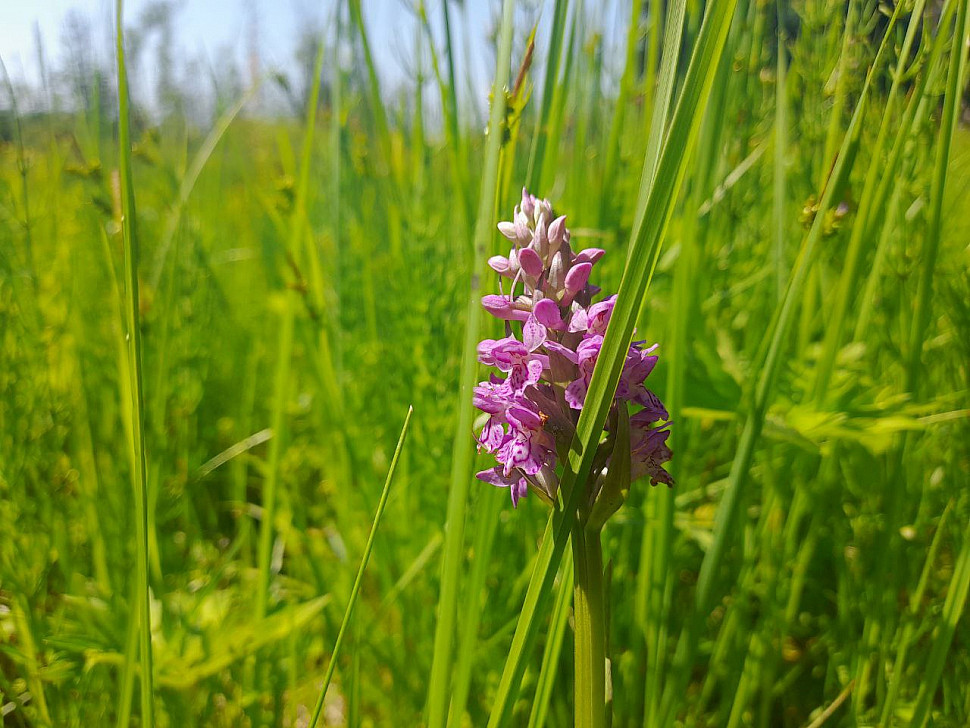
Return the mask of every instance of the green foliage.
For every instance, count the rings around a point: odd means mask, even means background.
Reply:
[[[467,20],[462,4],[422,3],[411,27],[431,60],[433,105],[390,101],[368,44],[369,4],[354,1],[336,12],[315,58],[328,83],[301,121],[249,117],[242,96],[201,131],[172,113],[156,128],[133,107],[131,143],[110,120],[129,100],[96,77],[81,112],[29,116],[2,111],[0,153],[0,722],[14,726],[134,724],[168,726],[296,725],[308,720],[320,697],[320,725],[568,725],[573,722],[573,555],[566,547],[575,509],[561,503],[554,516],[532,496],[514,511],[499,492],[475,481],[474,418],[468,387],[479,379],[473,344],[501,330],[480,316],[475,299],[493,288],[484,257],[500,251],[494,216],[511,211],[521,183],[532,179],[568,219],[577,245],[607,248],[597,282],[622,295],[565,479],[572,483],[600,433],[617,362],[631,336],[660,342],[660,363],[649,381],[673,412],[674,490],[634,483],[601,535],[613,726],[968,725],[970,713],[970,626],[965,617],[970,570],[970,260],[967,253],[970,134],[960,121],[966,78],[966,2],[780,1],[717,3],[639,1],[621,5],[619,31],[594,2],[548,2],[541,15],[509,8],[493,90],[495,129],[507,118],[501,99],[517,105],[507,134],[487,135],[470,110],[487,102],[455,72],[455,30]],[[516,89],[507,88],[525,59],[513,53],[537,23],[535,55]],[[414,405],[407,446],[395,454],[403,411]],[[340,69],[339,43],[355,49],[359,68]],[[150,636],[155,680],[143,673]]]

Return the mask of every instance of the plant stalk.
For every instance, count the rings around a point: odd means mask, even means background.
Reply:
[[[608,725],[606,706],[606,617],[601,536],[601,531],[577,523],[572,530],[572,541],[574,556],[575,688],[575,728],[604,728]]]

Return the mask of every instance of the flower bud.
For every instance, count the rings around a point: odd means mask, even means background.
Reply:
[[[549,245],[548,240],[546,218],[544,214],[540,213],[536,222],[534,234],[531,241],[531,246],[539,255],[544,260],[548,259],[549,252]]]
[[[509,259],[503,256],[492,256],[488,261],[488,266],[501,275],[508,277],[512,277],[510,270],[510,263]]]
[[[564,251],[562,249],[553,256],[547,275],[547,292],[549,296],[559,299],[563,294],[564,281],[566,273],[566,265]]]
[[[514,222],[504,221],[500,221],[497,226],[502,235],[510,240],[515,241],[516,239],[516,230]]]
[[[557,218],[551,222],[548,228],[548,239],[550,252],[556,253],[565,240],[565,222],[566,216],[564,215]]]
[[[521,211],[516,213],[514,217],[515,237],[515,244],[521,246],[528,245],[532,238],[532,234],[529,228],[529,219]]]
[[[523,186],[522,193],[521,211],[530,219],[533,217],[535,208],[535,199]]]

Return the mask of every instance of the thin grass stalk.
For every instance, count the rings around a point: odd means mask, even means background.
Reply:
[[[331,234],[333,242],[331,254],[333,297],[330,319],[335,322],[339,331],[341,316],[342,294],[340,261],[343,253],[342,211],[342,125],[343,103],[343,72],[340,62],[340,45],[343,28],[342,9],[344,5],[341,1],[334,10],[334,37],[331,52],[332,75],[331,86],[331,116],[329,128],[329,143],[331,188],[330,192]],[[340,333],[334,336],[333,353],[333,368],[338,381],[343,381],[344,359]]]
[[[137,599],[137,607],[131,617],[139,622],[140,701],[142,725],[154,726],[153,669],[150,608],[148,484],[142,385],[141,332],[139,317],[138,262],[139,252],[136,225],[136,215],[131,159],[129,96],[123,34],[123,0],[116,0],[116,55],[118,82],[119,120],[119,169],[122,213],[122,235],[125,261],[126,299],[126,339],[128,346],[128,377],[130,384],[130,399],[125,403],[130,413],[131,428],[130,444],[132,449],[134,504]]]
[[[549,42],[546,57],[545,72],[541,102],[529,159],[525,185],[527,189],[535,190],[540,188],[540,174],[542,170],[553,99],[555,95],[562,53],[562,40],[565,35],[565,25],[569,4],[568,0],[555,0],[553,19],[550,29]]]
[[[668,5],[663,44],[664,51],[662,56],[656,97],[652,110],[643,173],[648,175],[651,180],[655,174],[661,147],[668,129],[667,125],[683,34],[686,9],[686,0],[676,0]],[[641,184],[640,189],[641,197],[647,194],[651,187]],[[645,200],[638,198],[638,205],[645,204]],[[651,46],[653,43],[654,30],[651,30]],[[655,64],[655,60],[650,58],[649,63]],[[653,7],[653,12],[657,12],[657,8]],[[656,24],[658,19],[651,21]]]
[[[957,17],[953,31],[939,140],[930,195],[932,204],[929,224],[923,246],[919,285],[913,319],[906,373],[906,391],[918,396],[922,351],[930,316],[933,280],[939,249],[945,188],[952,144],[959,117],[961,92],[966,62],[966,47],[968,2],[958,2]]]
[[[894,582],[894,567],[898,546],[892,536],[899,524],[904,503],[903,489],[890,487],[887,492],[883,507],[886,514],[885,524],[879,535],[875,567],[876,583]],[[926,113],[926,98],[923,92],[935,77],[946,43],[946,29],[957,10],[963,10],[965,3],[950,0],[945,4],[940,17],[937,34],[925,66],[925,72],[917,84],[917,90],[910,102],[907,113],[912,113],[911,121],[913,130],[921,115]],[[925,329],[918,333],[916,323],[920,314],[919,299],[924,293],[923,282],[932,280],[932,271],[928,272],[924,267],[921,271],[914,316],[911,320],[909,354],[906,360],[904,390],[913,394],[917,388],[920,357],[916,350],[921,350]],[[884,589],[875,606],[867,614],[863,630],[864,642],[872,652],[876,649],[878,637],[896,617],[894,589]],[[931,192],[931,205],[941,205],[949,151],[941,157],[941,150],[948,142],[948,126],[942,123]],[[904,481],[906,452],[912,441],[908,432],[899,437],[889,464],[890,480]],[[857,669],[857,683],[853,701],[857,711],[861,711],[868,688],[868,678],[873,663],[867,653],[860,657]],[[933,210],[931,210],[930,221],[924,240],[923,265],[935,266],[935,253],[930,250],[935,247],[940,227],[934,229]],[[947,96],[944,100],[944,123],[946,120],[946,106],[952,79],[948,74],[947,85]],[[951,55],[949,73],[959,73],[959,67],[954,71]],[[894,146],[902,147],[904,140],[898,138]],[[902,149],[894,149],[893,157],[900,154]],[[959,31],[955,28],[951,37],[956,38]]]
[[[776,296],[778,303],[782,300],[786,278],[785,265],[785,236],[786,220],[785,215],[786,183],[785,160],[788,146],[787,137],[787,86],[786,82],[787,68],[785,37],[782,21],[784,5],[783,0],[777,0],[776,11],[778,21],[775,96],[773,192],[774,240],[772,258],[775,271],[775,280]]]
[[[574,567],[571,549],[566,549],[563,558],[555,603],[550,620],[550,626],[544,650],[528,723],[528,728],[541,728],[547,724],[548,712],[559,664],[562,645],[569,619],[574,585]]]
[[[548,189],[556,184],[556,175],[560,172],[559,160],[561,139],[567,115],[566,108],[570,90],[572,86],[572,75],[576,57],[579,53],[576,46],[580,35],[579,24],[579,13],[574,11],[565,56],[565,64],[561,79],[555,84],[548,121],[547,139],[544,144],[543,165],[538,169],[539,179],[537,188]]]
[[[458,129],[457,106],[452,48],[451,24],[448,2],[441,2],[446,36],[446,63],[448,74],[448,81],[442,76],[439,55],[436,49],[432,29],[423,3],[418,9],[419,17],[428,45],[433,71],[439,91],[447,147],[451,158],[450,169],[453,189],[460,202],[457,207],[459,223],[463,229],[468,229],[473,213],[465,172],[461,138]],[[460,250],[467,250],[464,246]]]
[[[466,225],[469,225],[474,213],[471,186],[467,183],[465,171],[467,166],[464,138],[459,132],[459,114],[457,96],[457,82],[455,70],[453,39],[453,34],[451,26],[451,16],[448,2],[441,2],[443,22],[446,39],[446,51],[448,76],[446,100],[449,111],[453,151],[458,168],[456,177],[457,183],[456,193],[462,196]],[[430,45],[434,54],[434,44],[431,40]]]
[[[656,112],[657,102],[653,96],[657,91],[658,74],[657,69],[657,61],[661,46],[661,35],[660,26],[663,13],[662,9],[663,5],[657,0],[647,0],[650,19],[645,46],[645,66],[643,76],[643,86],[644,110],[650,110],[649,120],[651,125]],[[670,27],[669,8],[665,26]],[[663,47],[672,48],[665,41]]]
[[[900,201],[903,189],[903,185],[894,185],[893,192],[888,204],[885,224],[879,238],[867,278],[866,285],[861,298],[859,311],[853,335],[853,341],[861,341],[868,330],[877,300],[879,285],[881,281],[883,268],[893,234],[896,230],[895,226],[898,215]]]
[[[268,448],[266,476],[263,491],[257,557],[257,585],[255,595],[255,616],[258,621],[264,619],[267,612],[271,574],[271,561],[275,528],[275,518],[279,477],[279,467],[283,446],[285,413],[290,381],[290,369],[294,336],[295,310],[296,303],[293,295],[287,292],[283,297],[277,350],[278,356],[274,378],[273,401],[271,416],[272,437]]]
[[[31,606],[26,594],[22,593],[14,593],[9,604],[15,636],[20,643],[19,648],[21,653],[24,657],[24,669],[26,685],[30,692],[30,698],[37,711],[39,722],[45,726],[53,725],[43,682],[41,665],[37,658],[40,653],[34,635],[34,630],[31,623]]]
[[[942,226],[942,210],[951,148],[957,122],[957,113],[966,64],[967,20],[969,2],[960,2],[952,37],[939,141],[931,189],[932,204],[930,222],[924,242],[922,267],[912,328],[906,374],[906,390],[918,396],[922,349],[929,321],[932,285]],[[929,721],[930,709],[958,621],[963,613],[970,584],[970,520],[963,535],[963,544],[956,562],[942,613],[942,621],[935,634],[914,710],[911,725],[921,728]]]
[[[907,655],[915,633],[920,610],[923,600],[942,540],[948,515],[953,507],[952,500],[944,510],[937,525],[936,531],[930,544],[917,587],[911,595],[903,629],[897,641],[896,655],[893,665],[886,698],[883,703],[879,724],[883,726],[891,726],[896,702],[902,684]]]
[[[402,243],[402,229],[401,211],[404,207],[402,201],[404,183],[402,166],[395,156],[385,104],[381,95],[379,79],[362,13],[361,0],[349,0],[351,19],[358,32],[364,57],[367,74],[367,87],[370,110],[377,128],[377,138],[380,154],[386,167],[387,175],[382,177],[382,186],[386,201],[385,209],[388,217],[386,231],[392,253],[401,267],[405,266]],[[372,332],[375,339],[377,332]]]
[[[389,468],[357,573],[338,633],[324,679],[309,724],[309,728],[316,728],[323,706],[325,697],[333,677],[343,643],[359,594],[363,578],[373,547],[378,528],[385,509],[392,482],[408,431],[413,409],[409,406]]]
[[[893,116],[892,112],[908,58],[920,21],[925,0],[917,0],[908,24],[904,41],[900,52],[876,141],[871,154],[871,160],[860,199],[857,218],[851,232],[837,294],[834,298],[834,310],[826,317],[825,336],[817,371],[814,393],[816,404],[820,406],[828,391],[831,377],[853,294],[859,288],[860,262],[864,249],[865,233],[870,231],[873,225],[884,221],[881,215],[891,182],[897,178],[895,173],[907,135],[898,135],[888,164],[882,158]],[[894,29],[890,24],[887,35]]]
[[[466,320],[460,380],[458,408],[445,530],[444,553],[442,563],[441,584],[428,697],[428,728],[441,728],[446,724],[449,701],[449,677],[451,673],[463,550],[465,520],[474,449],[471,435],[473,418],[471,392],[476,383],[477,367],[477,347],[481,325],[481,275],[478,269],[485,257],[493,227],[499,179],[499,159],[502,142],[502,126],[506,110],[505,88],[508,83],[511,59],[514,0],[505,0],[492,92],[492,103],[474,240],[473,270],[466,310]]]
[[[851,41],[856,31],[856,26],[860,12],[860,4],[862,0],[849,0],[847,7],[844,27],[841,34],[842,41],[837,66],[834,71],[835,87],[833,94],[833,103],[830,112],[825,144],[821,161],[823,166],[820,171],[822,178],[817,181],[820,187],[824,186],[825,176],[828,172],[828,166],[835,155],[840,145],[839,139],[848,86],[848,67],[850,60]],[[892,30],[891,26],[887,30],[886,36]]]
[[[116,724],[117,728],[130,728],[131,720],[132,701],[134,690],[138,652],[139,636],[138,619],[130,618],[126,634],[124,658],[125,657],[124,669],[121,675],[116,711],[117,719]],[[130,592],[131,603],[137,603],[137,585],[132,581]]]
[[[624,70],[620,80],[619,91],[610,120],[609,132],[607,137],[603,178],[603,186],[600,199],[599,224],[603,225],[610,211],[610,206],[614,204],[613,197],[614,182],[620,151],[620,139],[623,127],[628,99],[631,93],[635,74],[636,53],[637,41],[643,0],[632,0],[626,43]]]
[[[956,561],[941,614],[941,620],[932,638],[932,644],[910,724],[915,728],[922,728],[930,719],[931,705],[934,699],[958,622],[963,615],[970,586],[970,519],[963,533],[963,543]],[[965,20],[966,14],[966,2],[961,13]]]
[[[254,98],[259,90],[261,84],[257,81],[254,85],[244,92],[236,102],[220,116],[196,153],[179,186],[177,197],[166,219],[165,227],[156,250],[151,273],[149,279],[150,289],[157,289],[164,269],[166,260],[185,207],[203,169],[232,123],[248,102]]]
[[[693,327],[698,267],[707,233],[709,216],[699,217],[696,212],[714,187],[713,181],[719,150],[730,66],[727,60],[733,53],[734,37],[728,36],[725,53],[718,64],[716,80],[702,126],[694,160],[695,174],[680,231],[680,253],[674,273],[671,313],[665,343],[669,364],[665,399],[672,421],[684,423],[683,412],[686,388],[686,375],[692,347],[688,333]],[[667,653],[664,647],[669,629],[668,618],[668,600],[671,593],[670,569],[674,532],[674,500],[672,491],[650,493],[654,511],[649,530],[650,544],[643,544],[644,549],[649,548],[649,585],[644,617],[645,635],[649,654],[645,705],[647,722],[656,720],[660,705]],[[689,451],[686,425],[671,433],[670,446],[676,453]],[[676,480],[684,470],[675,457],[671,472]]]
[[[633,332],[659,251],[675,197],[686,172],[689,151],[695,142],[737,0],[727,0],[712,7],[702,26],[680,98],[671,123],[671,132],[661,153],[658,169],[645,205],[636,211],[636,221],[630,244],[632,251],[628,257],[616,304],[596,366],[562,479],[561,490],[563,506],[555,508],[547,526],[490,716],[488,726],[494,728],[507,723],[525,668],[551,588],[572,528],[583,485],[590,473],[598,439],[603,429]]]
[[[392,145],[389,124],[386,109],[381,96],[379,81],[362,13],[361,0],[348,0],[350,10],[351,20],[357,28],[363,51],[367,74],[368,91],[370,99],[371,112],[377,127],[378,139],[385,162],[397,179],[394,161],[392,155]]]
[[[492,562],[492,551],[500,514],[507,502],[504,493],[486,491],[477,501],[476,526],[472,548],[473,560],[471,570],[465,586],[465,598],[464,603],[467,607],[459,621],[459,648],[454,676],[454,687],[452,692],[448,725],[461,726],[466,708],[477,651],[478,633],[482,612],[479,607],[489,568]]]

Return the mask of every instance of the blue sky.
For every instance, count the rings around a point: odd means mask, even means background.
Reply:
[[[322,26],[332,15],[333,1],[313,2],[306,0],[177,0],[175,57],[200,57],[214,64],[227,51],[233,55],[242,69],[246,68],[249,26],[248,21],[254,9],[257,17],[261,62],[264,68],[287,68],[291,64],[301,25],[309,21]],[[64,21],[70,10],[77,10],[90,20],[95,41],[95,53],[104,58],[110,51],[114,0],[0,0],[0,55],[14,79],[35,83],[39,81],[35,35],[35,26],[39,29],[48,59],[56,66],[61,54]],[[412,63],[415,20],[407,8],[407,0],[368,0],[363,3],[365,20],[382,80],[390,86],[410,76],[406,65]],[[466,26],[476,35],[469,48],[472,78],[487,86],[485,31],[490,27],[494,3],[487,0],[466,1],[467,25],[458,21],[455,32],[462,35]],[[126,25],[132,25],[151,0],[127,0],[124,9]],[[437,3],[429,3],[432,13],[437,9]]]
[[[335,0],[175,0],[175,47],[171,49],[173,58],[199,60],[207,67],[219,68],[220,60],[230,53],[239,69],[246,73],[250,17],[257,16],[262,69],[291,69],[301,26],[309,22],[323,28],[332,16]],[[88,19],[92,29],[94,53],[107,68],[113,66],[113,22],[114,0],[0,0],[0,55],[15,82],[38,87],[40,79],[34,28],[39,29],[49,66],[57,68],[62,58],[65,18],[74,9]],[[384,90],[391,90],[402,81],[413,78],[415,19],[409,8],[416,0],[363,0],[364,17]],[[499,12],[500,0],[464,0],[462,13],[457,2],[451,2],[460,89],[467,90],[465,79],[470,79],[476,106],[481,110],[488,96],[492,65],[486,36]],[[608,47],[624,38],[627,9],[623,0],[587,0],[588,17],[606,35]],[[547,42],[547,28],[552,19],[552,0],[518,0],[517,34],[522,35],[539,19],[536,57],[541,59]],[[152,0],[125,0],[125,23],[130,28]],[[143,59],[141,73],[149,75],[132,81],[153,89],[153,46],[149,46]],[[425,0],[440,47],[442,37],[439,0]],[[607,69],[621,61],[621,54],[607,54]]]

